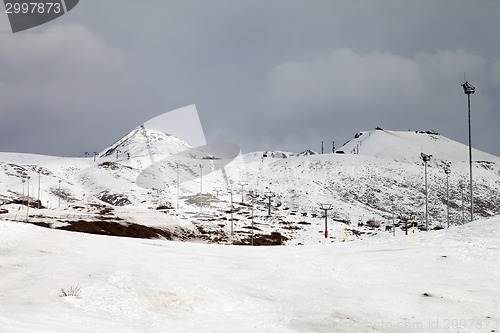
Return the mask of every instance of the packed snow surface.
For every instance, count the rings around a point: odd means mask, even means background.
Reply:
[[[500,242],[500,215],[434,232],[383,233],[354,242],[319,243],[312,241],[301,246],[254,247],[111,237],[48,229],[21,222],[0,220],[0,332],[498,332],[500,316]],[[67,292],[78,286],[81,290],[78,296],[62,296],[62,289]]]

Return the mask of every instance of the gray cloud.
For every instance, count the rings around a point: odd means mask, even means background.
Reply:
[[[241,1],[237,0],[128,2],[113,0],[103,2],[87,0],[61,18],[34,30],[13,35],[9,34],[6,15],[0,15],[0,151],[22,151],[60,155],[82,155],[84,151],[102,150],[143,121],[170,110],[196,103],[208,141],[223,140],[236,142],[246,151],[260,149],[319,150],[321,141],[343,143],[358,131],[380,126],[395,129],[434,129],[465,144],[467,135],[466,98],[460,87],[464,72],[477,89],[472,98],[473,120],[473,139],[476,147],[500,156],[500,141],[494,133],[499,124],[500,46],[496,41],[500,23],[498,2],[419,1],[410,4],[387,1],[333,1],[311,0]]]

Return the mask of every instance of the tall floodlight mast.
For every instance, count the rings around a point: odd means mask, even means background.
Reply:
[[[233,190],[232,188],[233,182],[231,179],[229,182],[230,186],[227,190],[227,191],[230,195],[230,205],[231,203],[230,209],[231,227],[231,235],[233,235],[234,226],[233,225]]]
[[[38,209],[40,209],[41,199],[41,175],[42,169],[41,166],[38,170]]]
[[[472,155],[471,132],[471,124],[470,101],[470,95],[475,93],[475,87],[471,85],[467,80],[465,83],[461,85],[464,91],[468,98],[468,125],[469,133],[468,131],[469,147],[469,160],[470,182],[470,221],[473,221],[473,188],[472,165]]]
[[[60,208],[60,201],[61,195],[61,191],[60,187],[62,180],[60,180],[62,179],[58,180],[59,185],[58,192],[58,208]]]
[[[461,202],[462,220],[462,224],[466,223],[465,222],[465,218],[464,203],[464,190],[465,186],[462,182],[460,185],[461,193]]]
[[[432,156],[433,155],[426,155],[428,154],[421,153],[421,157],[424,162],[425,176],[425,213],[426,227],[426,231],[428,231],[428,193],[427,174],[427,162],[429,162]]]
[[[25,196],[25,192],[24,185],[26,181],[27,180],[23,178],[22,180],[23,188],[22,202],[22,206],[21,206],[24,210],[23,206],[24,206],[25,199],[26,201]]]
[[[444,171],[446,175],[446,184],[447,210],[447,228],[449,228],[450,221],[449,208],[449,176],[451,172],[451,171],[447,166],[446,168],[445,166]]]
[[[177,193],[176,208],[179,209],[179,188],[180,184],[179,177],[179,163],[176,163],[176,169],[177,177],[176,181],[177,189]]]
[[[203,209],[203,201],[202,192],[203,188],[202,173],[203,165],[201,164],[199,165],[200,171],[200,214],[202,213]]]

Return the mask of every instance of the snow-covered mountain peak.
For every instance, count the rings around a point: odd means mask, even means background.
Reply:
[[[148,154],[157,155],[173,155],[191,148],[189,144],[182,140],[176,137],[164,132],[139,126],[126,135],[109,147],[101,152],[99,156],[103,158],[112,156],[113,157],[130,158],[147,156]]]

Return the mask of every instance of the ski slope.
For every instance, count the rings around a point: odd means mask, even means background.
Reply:
[[[240,247],[101,236],[47,229],[24,223],[0,221],[0,332],[301,332],[495,332],[499,330],[500,268],[500,216],[430,233],[416,232],[413,243],[411,235],[379,234],[367,240],[355,242],[281,247]],[[67,290],[77,286],[82,289],[78,296],[61,297],[61,288]]]

